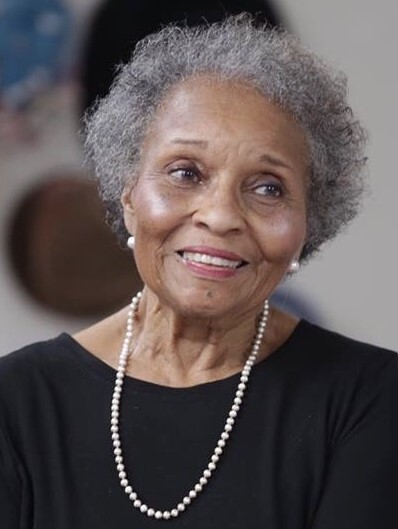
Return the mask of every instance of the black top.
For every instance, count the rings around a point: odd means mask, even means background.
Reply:
[[[180,529],[398,529],[398,356],[394,353],[354,341],[302,321],[287,342],[273,354],[255,366],[231,437],[214,475],[206,488],[180,517],[169,521],[150,519],[135,509],[120,486],[113,459],[110,431],[110,407],[115,371],[87,351],[66,334],[52,340],[29,346],[0,360],[0,525],[2,529],[158,529],[164,524]],[[123,448],[128,477],[145,502],[162,510],[173,508],[197,481],[207,463],[222,429],[238,382],[239,374],[225,379],[188,388],[170,388],[127,377],[123,391],[121,417]]]

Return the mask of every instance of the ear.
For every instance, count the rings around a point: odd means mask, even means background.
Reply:
[[[127,231],[131,234],[135,234],[135,212],[133,200],[133,186],[129,185],[124,188],[121,198],[121,202],[123,209],[124,221]]]

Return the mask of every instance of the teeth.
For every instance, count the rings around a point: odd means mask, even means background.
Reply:
[[[233,261],[228,259],[212,256],[205,254],[189,252],[183,252],[183,258],[190,261],[222,267],[236,268],[243,262],[239,261]]]

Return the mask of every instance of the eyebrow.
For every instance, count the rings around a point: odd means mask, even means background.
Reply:
[[[278,166],[283,167],[288,169],[292,169],[292,167],[291,166],[280,159],[269,154],[264,154],[260,156],[260,161],[265,161],[275,166]]]
[[[193,145],[198,146],[202,148],[207,148],[208,144],[208,141],[196,139],[187,139],[177,138],[173,140],[172,139],[172,143],[187,145]]]
[[[279,167],[283,167],[291,170],[292,168],[291,166],[280,159],[279,158],[267,153],[263,153],[259,158],[260,161],[264,161],[269,163],[272,165]],[[208,147],[208,141],[204,140],[194,139],[189,139],[178,138],[174,139],[170,142],[174,144],[187,145],[194,145],[204,149]]]

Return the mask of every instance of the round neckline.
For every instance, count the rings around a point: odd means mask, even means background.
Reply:
[[[234,385],[240,376],[241,371],[220,379],[201,383],[185,387],[178,387],[168,386],[136,378],[130,375],[126,375],[124,381],[124,389],[143,392],[153,392],[178,395],[195,394],[205,391],[217,390],[224,386]],[[88,350],[68,333],[64,332],[58,336],[57,340],[59,340],[61,345],[73,354],[74,359],[83,367],[113,385],[117,371],[111,366]],[[274,352],[258,362],[253,367],[251,377],[256,376],[256,374],[275,362],[275,360],[281,357],[289,350],[289,346],[296,340],[307,323],[304,319],[300,319],[293,331],[289,336]]]

